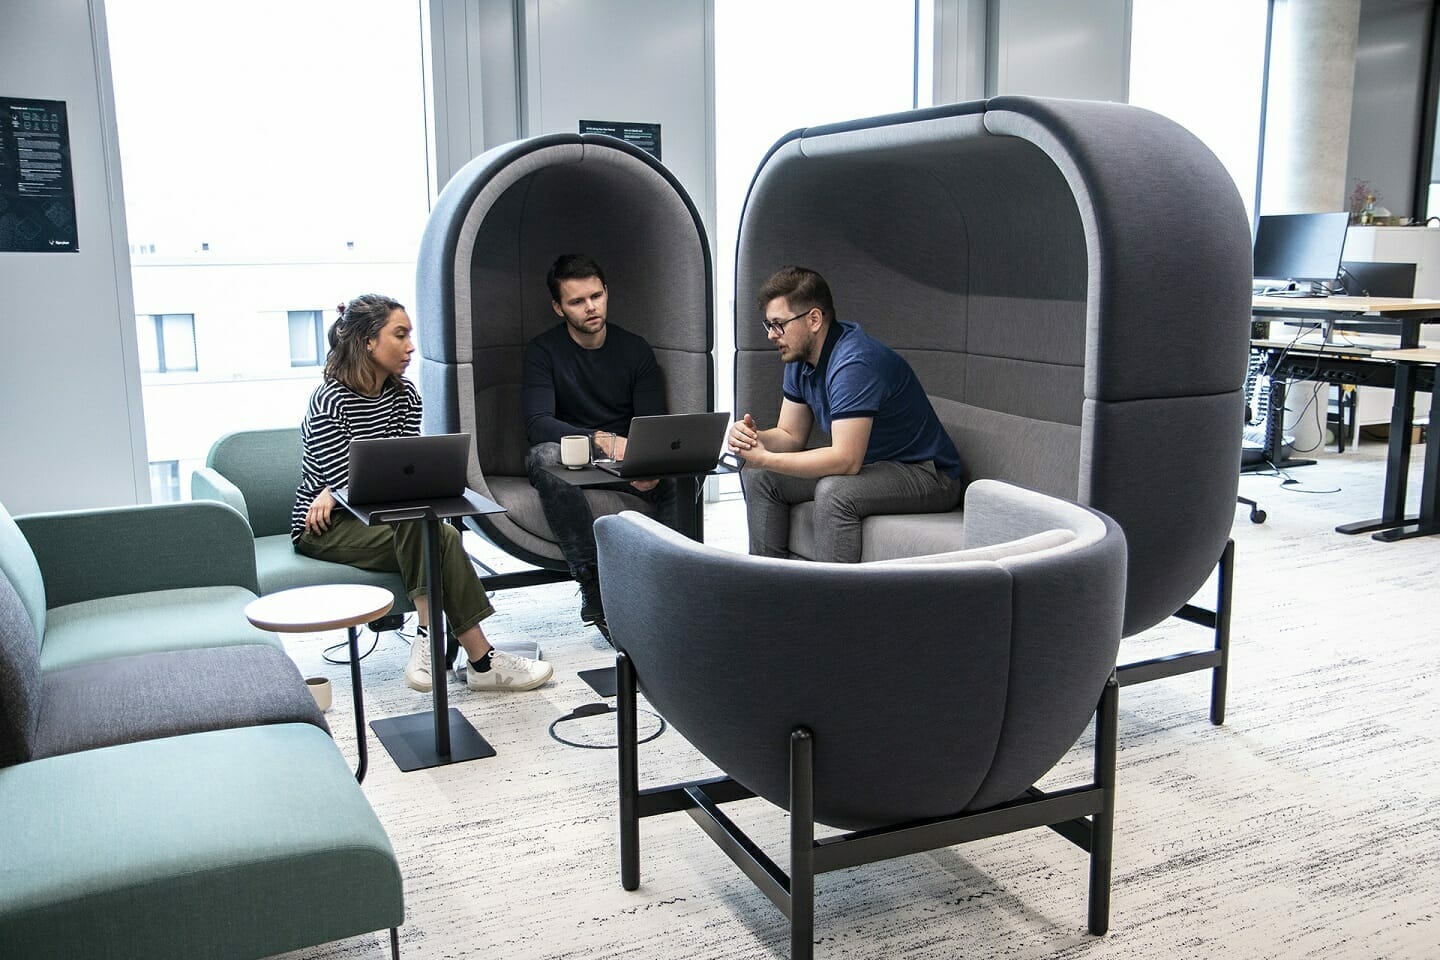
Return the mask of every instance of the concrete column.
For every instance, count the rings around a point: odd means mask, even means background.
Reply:
[[[1347,162],[1361,0],[1276,0],[1266,122],[1261,212],[1269,214],[1335,211],[1347,208]]]

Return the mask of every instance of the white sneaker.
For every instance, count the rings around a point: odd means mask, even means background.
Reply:
[[[474,690],[526,691],[539,687],[551,678],[553,671],[552,665],[544,661],[517,656],[496,648],[490,656],[490,669],[484,672],[468,669],[466,681],[468,688]]]
[[[430,640],[426,631],[418,632],[412,643],[409,659],[404,671],[404,681],[410,688],[423,693],[429,693],[432,689]]]

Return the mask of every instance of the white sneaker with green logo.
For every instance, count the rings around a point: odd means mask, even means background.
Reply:
[[[490,654],[490,670],[483,672],[467,669],[466,685],[473,690],[525,691],[539,687],[551,678],[554,669],[550,663],[519,656],[496,649]]]

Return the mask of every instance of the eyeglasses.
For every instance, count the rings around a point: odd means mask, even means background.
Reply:
[[[762,326],[765,330],[767,334],[783,335],[785,327],[788,323],[801,318],[809,314],[814,308],[802,312],[784,320],[778,321],[773,321],[766,319],[762,319]]]

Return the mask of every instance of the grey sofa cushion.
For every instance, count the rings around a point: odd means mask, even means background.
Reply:
[[[0,767],[29,760],[33,752],[35,732],[40,712],[40,691],[38,643],[28,614],[8,578],[0,572]]]
[[[199,650],[183,650],[119,658],[45,673],[35,751],[36,758],[203,731],[299,721],[329,729],[293,662],[280,650],[270,646],[250,645]]]

